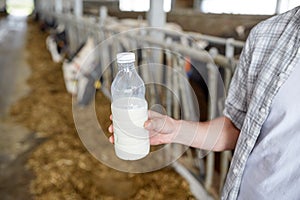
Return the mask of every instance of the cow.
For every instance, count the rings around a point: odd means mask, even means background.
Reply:
[[[100,87],[100,76],[101,70],[100,63],[97,62],[95,48],[96,48],[94,39],[92,37],[88,37],[85,43],[79,47],[78,51],[74,55],[67,59],[63,62],[63,70],[65,83],[67,91],[73,95],[76,96],[78,105],[84,106],[89,104],[93,98],[96,90]]]
[[[67,35],[66,30],[64,25],[60,25],[55,29],[54,29],[46,39],[46,45],[51,55],[53,61],[57,63],[62,61],[64,57],[64,55],[68,53],[68,46]]]

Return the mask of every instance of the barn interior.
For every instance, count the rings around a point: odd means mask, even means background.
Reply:
[[[299,5],[298,0],[268,0],[262,1],[252,0],[91,0],[0,0],[0,172],[0,195],[2,200],[19,199],[102,199],[106,200],[139,199],[220,199],[222,189],[230,163],[233,151],[215,152],[202,150],[179,144],[152,146],[147,157],[135,161],[121,160],[115,155],[114,146],[108,139],[112,134],[107,131],[111,123],[111,85],[118,71],[116,55],[121,52],[133,52],[136,57],[136,69],[145,84],[148,108],[174,118],[195,121],[205,121],[221,116],[231,78],[239,62],[239,57],[251,29],[260,22],[273,16],[287,11]]]

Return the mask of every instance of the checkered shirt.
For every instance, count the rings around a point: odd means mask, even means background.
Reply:
[[[260,23],[253,28],[247,40],[240,58],[240,63],[233,76],[227,98],[225,104],[224,115],[229,118],[238,129],[240,129],[240,133],[223,190],[221,199],[237,199],[242,177],[247,160],[253,148],[260,133],[262,126],[268,115],[272,101],[281,86],[287,79],[292,72],[300,56],[300,52],[299,48],[300,42],[300,6],[285,13],[270,18]]]

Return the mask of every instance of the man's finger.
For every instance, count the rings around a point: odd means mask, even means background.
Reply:
[[[114,132],[113,127],[113,125],[111,124],[108,129],[109,132],[112,133]]]
[[[149,131],[153,131],[163,133],[171,133],[174,127],[171,125],[173,125],[170,119],[169,120],[167,116],[162,117],[164,118],[154,118],[146,121],[144,125],[145,129]]]
[[[150,110],[148,110],[148,117],[149,119],[158,118],[162,118],[166,116],[164,115],[163,115],[157,112]]]
[[[113,135],[109,137],[109,143],[110,141],[113,145],[114,141],[114,136]]]

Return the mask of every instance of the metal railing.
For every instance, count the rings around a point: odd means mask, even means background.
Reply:
[[[164,106],[167,114],[175,118],[198,121],[199,117],[196,113],[198,104],[195,100],[192,89],[187,85],[188,79],[184,66],[188,62],[186,58],[193,59],[205,64],[201,67],[206,68],[207,72],[206,77],[210,97],[208,104],[208,119],[212,119],[218,116],[222,112],[225,98],[229,85],[231,77],[238,62],[234,57],[235,48],[242,48],[245,43],[229,38],[229,39],[210,36],[192,32],[174,31],[167,29],[158,29],[148,28],[139,24],[129,26],[124,25],[118,20],[109,18],[100,20],[98,16],[75,16],[71,13],[77,9],[71,8],[70,4],[66,4],[67,8],[61,8],[58,14],[54,1],[44,1],[40,0],[38,12],[43,15],[42,19],[53,18],[60,24],[64,24],[68,33],[69,47],[71,52],[75,52],[78,47],[89,37],[93,37],[96,44],[102,44],[96,49],[99,56],[97,62],[101,63],[103,84],[102,91],[109,96],[109,89],[114,75],[116,71],[116,66],[111,62],[116,54],[122,50],[130,50],[141,54],[140,65],[146,65],[150,66],[154,63],[154,67],[155,71],[151,71],[151,68],[144,68],[139,71],[145,82],[151,83],[152,82],[161,84],[168,88],[174,93],[173,96],[169,90],[164,90],[153,83],[147,90],[147,94],[149,99],[149,105],[153,105],[158,103]],[[217,198],[219,191],[213,193],[212,191],[215,172],[215,153],[211,152],[206,152],[195,149],[189,149],[185,156],[194,161],[196,167],[199,168],[199,176],[202,175],[203,181],[199,181],[191,176],[189,171],[178,162],[173,165],[178,172],[190,180],[197,197],[204,196],[209,198],[210,195]],[[231,151],[221,152],[220,161],[219,189],[222,188],[226,175],[231,157]],[[225,56],[213,50],[209,52],[201,48],[197,45],[197,41],[205,41],[210,44],[222,45],[225,50]],[[225,70],[222,76],[224,88],[223,94],[218,94],[218,77],[220,77],[219,69]],[[162,39],[153,37],[153,33],[162,35]],[[176,151],[179,145],[175,145],[170,151]],[[202,155],[208,153],[205,162]],[[201,189],[202,184],[208,193]],[[120,37],[115,37],[110,39],[120,33]],[[195,187],[196,182],[201,186]],[[188,152],[190,151],[196,152],[196,154]],[[178,103],[178,98],[182,104]],[[159,67],[158,64],[165,67]]]

